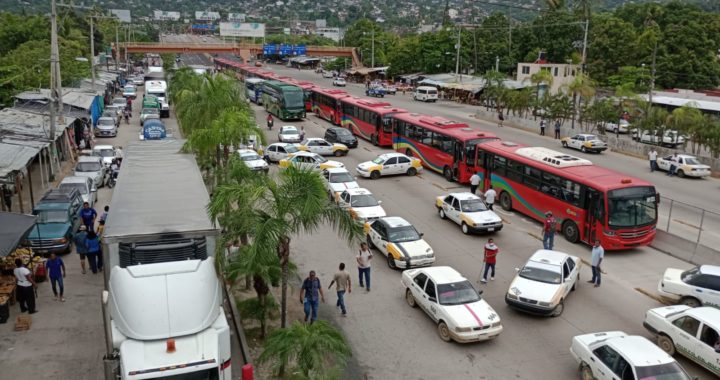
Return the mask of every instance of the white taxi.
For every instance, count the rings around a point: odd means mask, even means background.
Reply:
[[[677,305],[647,310],[643,326],[656,336],[658,346],[669,355],[673,356],[677,352],[694,361],[720,377],[720,310],[713,307],[703,307],[693,308],[683,305]]]
[[[413,176],[423,171],[422,163],[419,159],[399,153],[387,153],[380,155],[371,161],[364,162],[357,165],[356,172],[361,176],[367,178],[375,179],[385,175],[392,175],[405,174],[409,176]]]
[[[288,158],[300,150],[293,144],[287,143],[273,143],[268,146],[264,151],[265,157],[267,161],[272,162],[279,162],[280,160]]]
[[[329,168],[323,171],[323,177],[325,180],[327,190],[331,200],[337,202],[337,199],[342,191],[349,189],[357,189],[359,186],[354,177],[344,168]]]
[[[278,136],[278,142],[294,143],[298,143],[301,141],[301,137],[300,132],[297,127],[288,125],[289,126],[282,126],[279,131]]]
[[[468,234],[472,232],[493,232],[500,231],[503,226],[503,222],[501,218],[491,210],[489,210],[483,201],[477,196],[469,192],[463,192],[461,193],[451,193],[447,195],[437,197],[435,204],[441,219],[449,219],[460,225],[463,233]]]
[[[253,150],[249,149],[238,149],[237,153],[241,161],[250,169],[254,171],[262,171],[266,173],[269,171],[269,165],[258,153]]]
[[[679,364],[670,356],[647,339],[641,336],[631,336],[621,331],[612,331],[587,334],[573,337],[570,349],[570,353],[579,364],[580,378],[584,380],[594,380],[639,379],[643,380],[658,379],[691,380],[689,376]]]
[[[366,222],[364,226],[368,246],[371,248],[375,247],[386,256],[388,265],[391,269],[420,267],[425,266],[430,266],[435,262],[435,258],[433,250],[427,242],[422,238],[423,234],[418,232],[412,224],[400,217],[384,217],[372,221]]]
[[[501,333],[503,329],[499,315],[481,296],[481,292],[476,291],[470,282],[454,269],[446,266],[441,266],[407,270],[403,272],[401,282],[405,289],[405,300],[412,307],[420,306],[437,325],[437,330],[440,338],[446,342],[452,340],[460,343],[481,341],[493,339]]]
[[[349,150],[346,145],[337,143],[330,143],[322,138],[307,138],[295,146],[301,151],[306,151],[322,155],[344,156],[348,154]]]
[[[538,250],[531,256],[523,267],[518,269],[518,273],[512,281],[505,296],[506,303],[511,307],[534,314],[560,316],[564,310],[564,302],[571,291],[575,290],[579,280],[580,259],[562,252],[547,250]]]
[[[707,265],[703,265],[689,270],[684,271],[680,269],[668,268],[659,282],[658,289],[660,296],[673,302],[683,304],[691,307],[695,307],[703,305],[708,306],[712,306],[720,308],[720,266]]]
[[[660,170],[669,171],[672,164],[676,166],[676,175],[679,177],[691,177],[700,178],[712,175],[710,166],[702,164],[695,156],[682,154],[678,154],[676,158],[677,162],[675,164],[672,160],[673,156],[672,155],[664,157],[658,157],[657,161],[657,165]]]
[[[307,152],[299,152],[279,161],[279,167],[282,169],[292,166],[299,168],[307,169],[324,170],[330,168],[341,168],[345,165],[336,161],[328,160],[318,154]]]
[[[338,197],[337,202],[340,207],[346,208],[351,215],[356,219],[363,221],[372,220],[387,216],[385,210],[381,207],[382,201],[378,201],[369,190],[362,188],[344,190]]]
[[[608,148],[607,144],[595,135],[591,134],[577,134],[571,137],[566,137],[561,139],[561,143],[563,147],[577,149],[583,152],[593,152],[600,153]]]

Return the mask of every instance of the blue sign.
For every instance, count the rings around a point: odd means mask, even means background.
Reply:
[[[281,44],[280,47],[280,55],[291,55],[292,53],[292,45],[285,44]]]
[[[305,55],[307,54],[307,50],[306,45],[295,45],[293,48],[293,55]]]
[[[266,55],[274,55],[278,54],[278,46],[273,44],[264,44],[263,47],[263,54]]]
[[[209,24],[193,24],[192,27],[192,29],[197,30],[214,31],[215,29],[215,25]]]
[[[307,49],[305,45],[298,45],[282,44],[278,45],[272,44],[263,44],[263,54],[267,56],[268,55],[292,56],[305,55],[307,54]]]

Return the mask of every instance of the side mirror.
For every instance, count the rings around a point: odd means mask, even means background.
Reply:
[[[378,201],[378,205],[381,205],[382,203],[382,201]]]
[[[424,236],[424,233],[419,233],[419,236],[422,237]]]
[[[429,297],[429,299],[428,297],[429,301],[433,302],[437,302],[437,299],[434,297]]]
[[[485,292],[482,290],[478,290],[477,292],[479,296],[483,294]]]
[[[516,272],[519,272],[520,268],[516,268],[518,267],[514,268]]]
[[[97,187],[96,186],[92,186],[90,190],[91,192],[95,192],[97,191]]]

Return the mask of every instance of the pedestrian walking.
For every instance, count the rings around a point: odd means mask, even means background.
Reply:
[[[356,259],[358,266],[359,280],[360,288],[365,287],[365,284],[367,284],[366,290],[369,292],[371,288],[370,280],[371,276],[370,272],[371,270],[371,261],[373,257],[372,253],[369,248],[367,244],[363,242],[360,246]]]
[[[655,148],[653,147],[648,154],[649,161],[650,165],[650,169],[652,173],[653,172],[658,169],[657,168],[657,152]]]
[[[545,136],[545,130],[547,122],[546,121],[544,118],[542,118],[540,124],[540,134],[541,136]]]
[[[677,153],[673,153],[675,154],[670,158],[670,166],[667,176],[672,176],[676,174],[678,160],[679,160]]]
[[[487,283],[487,276],[489,271],[491,276],[490,281],[494,280],[495,272],[496,259],[499,252],[499,248],[494,243],[493,239],[490,237],[484,247],[484,270],[483,275],[481,281],[483,283]]]
[[[325,302],[323,290],[314,270],[311,270],[308,277],[303,282],[300,292],[300,301],[304,306],[305,320],[303,321],[307,322],[309,317],[311,318],[310,323],[312,324],[317,318],[317,313],[320,299],[323,303]]]
[[[300,140],[303,141],[305,140],[305,133],[304,126],[301,126],[300,133],[299,132],[300,136]]]
[[[86,226],[88,232],[93,231],[94,229],[94,224],[97,217],[97,213],[94,209],[90,207],[88,202],[84,202],[83,207],[80,211],[80,216],[82,220],[83,225]]]
[[[591,259],[592,279],[587,283],[593,283],[595,287],[599,287],[601,283],[601,272],[602,274],[601,265],[602,261],[604,257],[604,248],[600,245],[600,241],[596,240],[592,249],[591,254]]]
[[[470,193],[475,194],[480,183],[481,179],[479,172],[475,172],[470,178]]]
[[[5,185],[1,186],[0,190],[2,194],[2,201],[5,208],[8,212],[12,212],[12,200],[13,194],[11,190]]]
[[[351,293],[351,282],[350,275],[345,270],[345,264],[340,262],[339,267],[339,271],[335,273],[333,279],[328,288],[329,291],[335,283],[336,287],[337,297],[336,307],[340,308],[342,315],[346,317],[347,312],[344,300],[345,293]]]
[[[94,231],[88,231],[87,236],[85,240],[85,244],[87,249],[87,253],[86,253],[90,268],[93,274],[97,274],[98,270],[98,256],[100,253],[100,242],[97,235]]]
[[[556,220],[551,212],[547,210],[546,214],[546,218],[543,225],[543,245],[544,249],[548,250],[552,250],[554,245],[554,237],[556,230]]]
[[[498,113],[498,118],[499,120],[498,127],[503,127],[504,118],[502,110],[499,110]]]
[[[107,219],[109,212],[109,207],[107,204],[104,208],[103,212],[100,217],[99,220],[101,222],[105,222]]]
[[[34,290],[37,286],[37,285],[32,277],[32,273],[25,265],[22,259],[18,258],[15,261],[16,268],[13,271],[16,281],[17,286],[16,291],[16,297],[22,313],[27,311],[31,314],[37,313],[35,302],[35,298],[36,296]]]
[[[554,138],[556,139],[560,139],[561,125],[559,120],[556,120],[555,124],[554,125]]]
[[[80,258],[80,262],[83,275],[86,273],[86,264],[85,260],[87,255],[87,247],[86,243],[87,235],[87,228],[85,225],[81,225],[78,232],[74,236],[74,240],[76,251]]]
[[[495,199],[497,195],[496,191],[491,187],[484,193],[485,202],[489,210],[493,210],[493,207]]]
[[[54,296],[54,301],[60,300],[61,302],[65,302],[64,293],[64,285],[63,280],[66,274],[66,271],[63,260],[61,258],[57,257],[55,253],[51,253],[50,259],[46,263],[48,270],[48,274]]]

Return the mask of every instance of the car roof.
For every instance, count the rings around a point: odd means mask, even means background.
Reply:
[[[78,162],[101,162],[102,160],[102,158],[97,156],[79,156],[78,158]]]
[[[269,145],[267,146],[281,146],[285,147],[286,146],[293,145],[295,144],[282,142],[277,142]]]
[[[354,189],[346,189],[345,192],[346,192],[352,196],[353,195],[372,195],[372,193],[368,190],[364,188],[358,188]]]
[[[697,157],[692,155],[684,154],[678,154],[678,157],[683,158],[690,158],[697,159]]]
[[[559,266],[563,264],[568,257],[572,257],[569,254],[557,251],[551,250],[540,249],[535,252],[529,259],[529,261],[537,262],[547,264]]]
[[[63,178],[60,183],[87,183],[90,179],[91,181],[90,177],[80,176],[68,176],[64,178]]]
[[[447,195],[451,195],[459,200],[479,199],[480,199],[478,196],[469,192],[460,192],[456,193],[451,193]]]
[[[706,274],[716,276],[720,276],[720,266],[708,265],[703,265],[701,266],[700,267],[700,271],[702,274]]]
[[[349,173],[348,169],[336,167],[332,167],[330,168],[325,169],[326,172],[331,173]]]
[[[319,156],[318,154],[311,152],[303,151],[299,151],[293,155],[293,157],[306,156],[310,156],[315,157]]]
[[[402,227],[409,226],[413,226],[408,221],[401,217],[393,216],[389,217],[383,217],[379,219],[392,228]]]
[[[383,159],[386,160],[393,157],[405,157],[405,155],[401,153],[385,153],[378,156],[378,157]]]
[[[716,328],[720,328],[720,309],[710,306],[704,306],[702,307],[690,308],[684,311],[684,314],[695,317],[696,319],[700,320],[704,323],[711,325]]]
[[[420,270],[428,275],[434,281],[436,285],[441,284],[454,283],[468,280],[464,277],[457,271],[451,267],[447,266],[434,266],[432,267],[424,268]]]
[[[286,129],[297,129],[295,130],[299,129],[295,126],[289,125],[285,125],[287,126],[283,126],[282,125],[281,130]]]
[[[631,365],[636,367],[671,363],[675,360],[653,343],[647,339],[641,336],[637,336],[627,335],[608,338],[605,343],[620,353]]]
[[[255,151],[251,149],[239,149],[238,148],[237,153],[241,155],[245,155],[250,154],[257,155],[259,154]]]
[[[596,137],[598,136],[594,134],[590,134],[580,133],[582,134],[577,134],[577,136],[592,137]]]
[[[114,147],[111,145],[95,145],[93,148],[93,150],[114,150]]]
[[[318,140],[325,141],[325,139],[324,138],[314,137],[307,137],[306,140],[310,141],[314,140]]]

